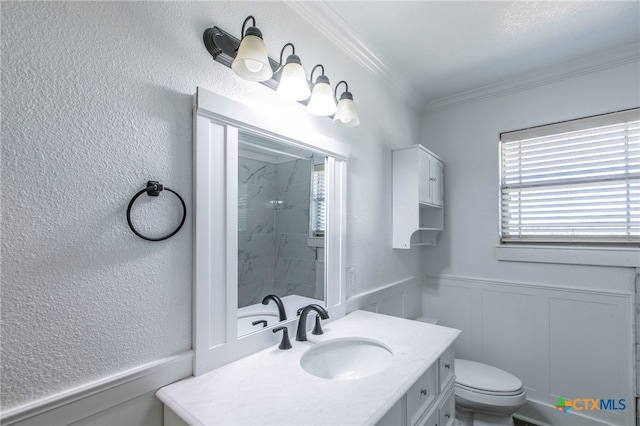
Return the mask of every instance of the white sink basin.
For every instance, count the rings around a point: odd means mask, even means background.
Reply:
[[[326,379],[343,380],[356,379],[372,375],[385,369],[392,362],[393,354],[387,346],[380,342],[371,339],[359,338],[340,338],[320,343],[306,351],[302,356],[300,362],[303,369],[312,375]]]

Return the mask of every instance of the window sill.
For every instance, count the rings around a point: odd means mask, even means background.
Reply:
[[[496,247],[496,260],[503,261],[568,264],[600,266],[633,267],[640,267],[640,249],[636,248],[631,248],[575,247],[538,246],[501,245]]]

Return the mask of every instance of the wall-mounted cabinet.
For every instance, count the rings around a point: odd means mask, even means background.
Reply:
[[[435,245],[437,236],[444,228],[443,211],[443,161],[421,145],[414,145],[393,151],[393,248],[406,249],[420,245]]]

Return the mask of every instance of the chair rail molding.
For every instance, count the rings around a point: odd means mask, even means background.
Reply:
[[[189,352],[165,358],[91,382],[63,392],[3,411],[0,415],[0,422],[5,426],[16,424],[41,425],[70,424],[81,420],[150,392],[154,392],[164,386],[191,375],[192,371],[193,353]]]

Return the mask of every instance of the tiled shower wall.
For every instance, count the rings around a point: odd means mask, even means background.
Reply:
[[[281,297],[293,294],[314,298],[316,292],[316,272],[316,249],[307,245],[309,221],[309,211],[311,168],[312,161],[301,159],[276,164],[240,157],[239,162],[239,201],[238,208],[239,230],[239,241],[238,306],[242,307],[259,303],[266,294],[273,293]]]
[[[276,165],[270,163],[240,157],[238,165],[239,178],[238,187],[238,307],[242,307],[256,303],[260,303],[262,297],[273,290],[274,279],[273,275],[274,267],[275,215],[274,201],[276,200]]]

